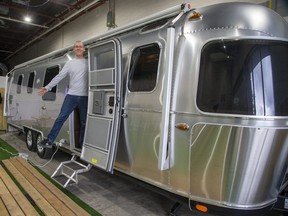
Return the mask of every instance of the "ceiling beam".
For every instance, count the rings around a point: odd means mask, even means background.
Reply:
[[[1,52],[4,53],[10,53],[10,54],[14,52],[6,50],[5,50],[0,50],[0,54]]]
[[[0,1],[0,5],[10,8],[17,10],[21,12],[23,12],[27,13],[27,8],[20,7],[14,6],[14,5],[1,2]],[[35,15],[45,17],[51,19],[55,18],[56,17],[50,16],[51,15],[36,12],[32,12],[34,11],[28,9],[28,13],[32,15]]]
[[[10,55],[5,58],[4,61],[10,58],[16,54],[30,45],[34,43],[38,40],[50,33],[63,25],[69,21],[73,20],[74,17],[78,17],[80,15],[78,14],[83,14],[87,11],[89,11],[89,9],[94,8],[95,4],[99,6],[105,2],[106,1],[100,0],[95,0],[90,3],[86,5],[82,8],[64,19],[64,20],[51,27],[41,34],[37,36],[21,47],[19,48]]]
[[[59,0],[50,0],[51,3],[58,5],[63,6],[69,9],[69,10],[74,9],[75,9],[75,6],[63,3],[59,2]]]
[[[0,19],[8,20],[9,21],[16,22],[28,25],[30,25],[42,28],[46,28],[46,29],[50,27],[45,26],[32,23],[23,21],[21,20],[19,20],[7,17],[1,16],[0,15]]]

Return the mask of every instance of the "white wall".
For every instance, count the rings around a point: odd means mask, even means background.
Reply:
[[[90,38],[95,35],[98,35],[108,30],[106,26],[106,18],[108,10],[108,3],[106,3],[90,12],[88,12],[84,15],[68,24],[67,24],[60,29],[50,34],[44,39],[40,41],[28,48],[20,52],[9,60],[10,70],[14,66],[21,63],[43,55],[56,50],[59,49],[70,46],[77,40],[84,40]]]
[[[4,76],[0,76],[0,88],[5,88],[6,81],[6,77]]]
[[[87,13],[76,20],[66,25],[59,30],[51,34],[40,42],[38,42],[25,50],[20,52],[9,61],[9,66],[11,70],[13,66],[48,53],[58,49],[73,45],[75,40],[85,40],[109,30],[106,26],[106,19],[109,6],[107,1],[106,3],[97,8],[92,11]],[[115,0],[115,20],[117,27],[122,26],[128,23],[147,16],[183,3],[181,0],[132,0]],[[188,0],[186,2],[191,4],[192,8],[197,8],[213,4],[224,2],[239,2],[239,0]],[[273,0],[240,0],[242,2],[249,2],[269,5],[268,2]]]

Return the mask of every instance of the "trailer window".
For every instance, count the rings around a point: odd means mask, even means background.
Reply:
[[[44,79],[43,87],[47,85],[59,72],[59,65],[58,65],[46,69],[46,71]],[[43,101],[44,100],[53,101],[57,98],[56,97],[57,86],[56,86],[52,88],[51,91],[48,92],[42,96]]]
[[[22,74],[20,75],[19,75],[17,83],[17,89],[16,91],[19,95],[21,92],[21,88],[23,80],[24,75]]]
[[[32,93],[33,89],[34,80],[35,76],[35,72],[31,72],[29,75],[27,89],[27,93],[29,93],[27,94]]]
[[[128,89],[132,92],[145,91],[151,91],[155,88],[156,84],[158,68],[159,58],[160,52],[160,48],[158,44],[149,44],[151,45],[142,46],[135,49],[132,54],[131,63],[129,73]]]
[[[197,104],[200,109],[206,112],[264,116],[284,116],[288,115],[288,60],[288,42],[260,40],[222,40],[208,43],[202,50],[198,89],[197,96]]]

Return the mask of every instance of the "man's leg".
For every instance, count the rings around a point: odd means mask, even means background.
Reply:
[[[62,105],[61,110],[56,120],[55,121],[53,126],[50,132],[47,137],[49,141],[49,142],[53,143],[58,135],[64,123],[77,105],[77,100],[75,100],[75,96],[67,95],[66,94],[64,101]]]
[[[79,100],[78,107],[79,107],[80,117],[80,132],[79,143],[81,147],[83,144],[85,131],[86,121],[87,114],[88,102],[88,97],[82,96],[81,96]]]

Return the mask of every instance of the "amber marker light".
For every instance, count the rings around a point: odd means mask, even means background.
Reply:
[[[186,123],[179,123],[175,125],[176,128],[184,131],[188,131],[189,129],[189,125]]]
[[[198,12],[194,12],[189,18],[189,22],[190,21],[198,20],[202,18],[202,14]]]
[[[206,206],[200,204],[196,204],[196,206],[195,206],[197,210],[203,212],[203,213],[207,213],[208,209]]]

